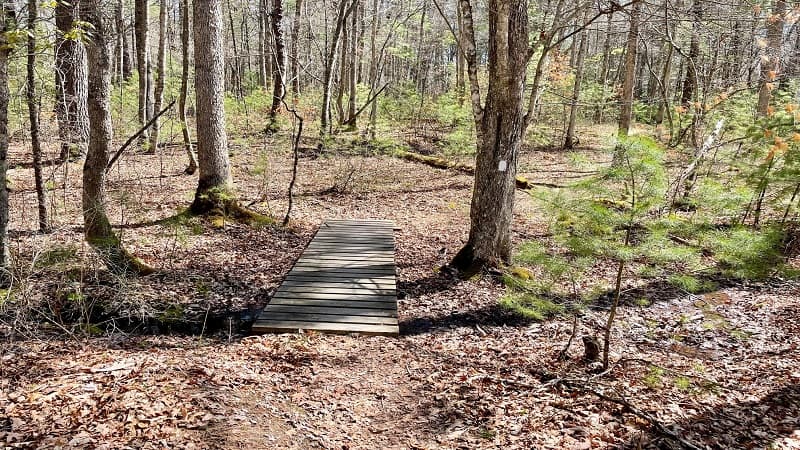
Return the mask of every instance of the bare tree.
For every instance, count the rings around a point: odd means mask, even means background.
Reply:
[[[156,75],[154,95],[154,103],[153,110],[155,114],[161,110],[164,98],[166,57],[167,13],[167,0],[160,0],[159,15],[159,33],[158,50],[156,62]],[[160,129],[160,118],[155,118],[152,127],[152,132],[150,136],[150,148],[154,151],[158,148]]]
[[[189,37],[190,31],[189,27],[190,23],[189,16],[189,0],[181,0],[181,37],[182,59],[182,70],[179,100],[179,118],[181,125],[184,143],[189,162],[184,172],[188,175],[194,174],[197,169],[197,162],[191,139],[190,132],[186,116],[186,105],[188,93],[189,73],[190,69],[189,64]]]
[[[49,232],[50,230],[42,164],[42,151],[39,128],[39,101],[37,93],[35,72],[36,66],[37,37],[36,28],[38,17],[38,5],[37,0],[28,0],[27,5],[28,11],[27,70],[26,91],[27,103],[29,114],[30,135],[33,161],[35,189],[37,194],[38,212],[38,224],[41,232]]]
[[[320,130],[321,134],[328,134],[331,123],[331,95],[333,79],[334,67],[336,63],[340,38],[347,19],[353,8],[353,3],[349,0],[340,0],[337,13],[334,31],[331,40],[324,62],[323,85],[323,96],[322,101]]]
[[[78,9],[74,2],[60,1],[55,6],[55,22],[57,30],[57,35],[55,51],[55,77],[56,99],[55,107],[59,130],[59,138],[61,142],[61,160],[76,160],[85,156],[87,148],[89,129],[87,106],[87,69],[85,47],[74,31],[74,24],[78,17]]]
[[[272,0],[272,10],[270,15],[272,26],[272,32],[274,40],[274,53],[275,69],[273,72],[273,87],[272,104],[269,112],[270,120],[269,130],[276,126],[275,118],[280,107],[284,96],[286,67],[286,60],[283,29],[282,25],[283,15],[282,0]]]
[[[471,103],[476,128],[477,148],[475,178],[470,213],[470,229],[468,241],[452,261],[452,265],[466,275],[475,273],[484,267],[508,263],[511,257],[511,223],[514,200],[517,159],[525,124],[524,91],[528,60],[531,54],[528,43],[529,31],[527,1],[489,0],[488,86],[485,103],[481,104],[480,86],[478,80],[478,62],[473,20],[473,9],[470,0],[460,0],[464,30],[464,48],[471,93]]]
[[[767,25],[767,40],[761,65],[761,73],[760,88],[758,94],[758,105],[757,112],[762,116],[767,114],[771,96],[771,92],[779,75],[781,63],[783,40],[783,29],[785,20],[786,4],[785,0],[773,0],[772,15],[768,18]]]
[[[618,125],[618,134],[621,136],[627,136],[629,132],[632,118],[633,95],[635,82],[635,73],[638,50],[639,24],[639,15],[641,6],[641,2],[634,3],[630,13],[630,23],[626,46],[624,69],[624,75]]]
[[[87,45],[87,57],[91,70],[89,74],[88,105],[90,128],[89,143],[83,173],[83,191],[82,200],[84,220],[84,231],[87,242],[100,254],[110,270],[120,273],[147,274],[154,270],[129,253],[123,248],[120,238],[114,233],[106,211],[107,198],[106,194],[105,177],[113,135],[110,102],[111,69],[110,58],[110,0],[82,0],[80,5],[81,17],[93,27],[91,40]]]
[[[138,83],[139,88],[138,95],[139,100],[138,109],[139,124],[143,126],[149,121],[153,114],[153,95],[152,68],[150,60],[149,45],[149,23],[148,0],[135,0],[135,12],[134,25],[136,48],[137,67],[139,76]],[[149,142],[149,130],[145,130],[142,134],[142,142]]]
[[[299,39],[301,22],[302,6],[303,0],[295,0],[295,10],[291,34],[291,56],[292,78],[292,93],[293,99],[296,103],[300,93],[300,79],[299,48]]]
[[[15,26],[15,12],[13,8],[13,3],[4,2],[0,3],[0,285],[7,286],[11,279],[9,271],[11,261],[8,243],[9,201],[8,181],[7,177],[8,165],[7,159],[9,138],[8,133],[8,110],[9,100],[8,67],[9,57],[14,47],[7,41],[7,32],[12,30]]]
[[[223,46],[224,38],[222,0],[195,0],[193,9],[195,53],[195,84],[197,111],[197,125],[199,172],[199,184],[190,210],[198,214],[211,212],[216,209],[224,212],[224,204],[232,185],[225,126],[224,95],[224,80],[225,66]]]

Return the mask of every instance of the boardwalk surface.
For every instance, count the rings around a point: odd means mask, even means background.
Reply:
[[[300,329],[339,333],[357,333],[379,335],[398,335],[396,287],[394,253],[393,225],[390,221],[364,220],[329,220],[324,223],[251,329],[256,333],[273,332],[295,332]]]

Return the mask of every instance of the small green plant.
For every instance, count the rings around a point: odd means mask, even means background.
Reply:
[[[692,389],[693,385],[690,379],[686,377],[682,376],[677,376],[673,381],[676,388],[682,391],[688,391]]]
[[[652,389],[657,389],[663,386],[663,382],[664,370],[660,368],[656,367],[651,367],[646,375],[642,379],[643,383],[648,387]]]

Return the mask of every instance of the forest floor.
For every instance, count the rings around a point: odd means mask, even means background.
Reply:
[[[307,147],[302,151],[291,227],[251,227],[231,222],[218,229],[198,219],[175,217],[191,200],[197,178],[183,175],[184,159],[181,146],[168,146],[162,155],[127,154],[109,174],[110,214],[128,249],[161,270],[150,277],[124,279],[108,275],[81,239],[80,165],[50,166],[56,231],[45,236],[35,232],[35,196],[23,146],[14,147],[11,157],[12,249],[18,263],[17,301],[31,306],[0,324],[0,448],[419,448],[624,448],[697,446],[701,448],[800,448],[800,286],[787,282],[736,284],[702,295],[664,295],[653,287],[651,306],[622,306],[613,334],[611,371],[600,373],[582,361],[581,335],[598,335],[608,311],[590,307],[578,322],[578,337],[563,361],[557,358],[572,332],[572,317],[558,317],[541,322],[525,319],[497,306],[504,287],[488,277],[462,282],[437,271],[467,239],[471,177],[364,151],[320,153]],[[381,218],[396,222],[400,338],[316,334],[247,336],[247,324],[264,305],[325,218]],[[282,138],[251,137],[231,140],[235,182],[243,204],[278,218],[284,214],[292,160]],[[580,174],[561,151],[525,149],[520,170],[534,180],[561,183]],[[519,192],[513,229],[515,243],[544,236],[547,222],[526,193]],[[601,127],[578,154],[598,164],[607,162]],[[69,327],[83,316],[99,324],[76,331]],[[30,327],[33,318],[51,317],[49,325]]]

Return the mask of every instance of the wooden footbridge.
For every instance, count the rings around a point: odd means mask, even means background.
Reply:
[[[301,329],[337,333],[354,333],[395,336],[399,334],[397,314],[396,280],[395,276],[393,222],[374,220],[328,220],[322,225],[309,245],[289,273],[255,323],[252,329],[254,333],[279,332],[296,332]]]

